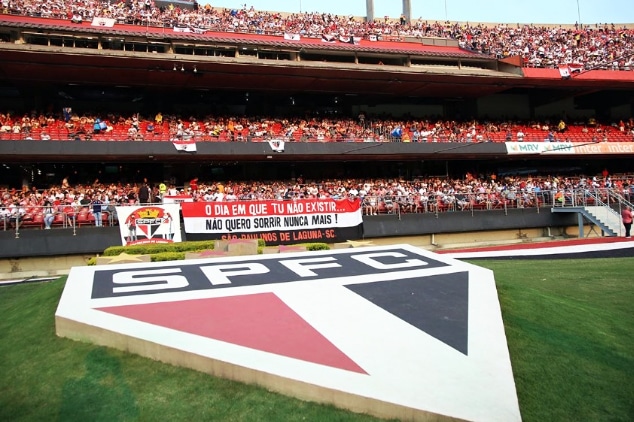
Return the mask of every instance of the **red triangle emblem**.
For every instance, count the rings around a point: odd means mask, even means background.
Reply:
[[[168,328],[263,351],[341,369],[365,374],[366,372],[290,308],[272,292],[259,294],[157,303],[96,308],[104,312]]]

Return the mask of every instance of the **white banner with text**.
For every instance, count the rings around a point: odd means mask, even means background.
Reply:
[[[362,234],[362,217],[359,199],[346,199],[341,200],[325,199],[313,199],[277,201],[194,202],[181,204],[186,233],[208,234],[211,239],[262,238],[268,243],[300,243],[310,241],[322,242],[358,239]]]

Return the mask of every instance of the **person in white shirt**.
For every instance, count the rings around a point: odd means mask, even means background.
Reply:
[[[172,184],[167,191],[167,196],[177,196],[179,193],[177,188]]]
[[[23,216],[27,213],[25,209],[20,203],[16,202],[9,206],[9,221],[18,227],[21,221]]]
[[[2,220],[4,229],[6,230],[7,226],[11,213],[8,207],[0,206],[0,220]]]
[[[219,190],[217,190],[213,195],[213,201],[224,201],[225,196],[224,192],[222,192]]]
[[[214,201],[214,195],[211,189],[208,189],[204,195],[203,197],[203,201],[208,202]]]
[[[517,142],[523,142],[524,140],[524,134],[522,130],[523,129],[519,129],[516,135]]]

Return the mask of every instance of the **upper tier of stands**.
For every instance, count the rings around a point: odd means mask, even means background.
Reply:
[[[245,6],[238,10],[213,8],[208,5],[201,8],[186,9],[172,6],[164,7],[155,7],[153,2],[104,2],[92,0],[67,0],[55,2],[40,0],[18,0],[2,3],[0,13],[71,20],[75,22],[91,21],[95,17],[112,18],[119,24],[167,27],[188,27],[197,31],[232,32],[268,35],[298,34],[302,37],[316,38],[331,37],[358,37],[362,39],[383,39],[398,42],[410,37],[437,37],[457,40],[461,48],[500,59],[517,56],[521,57],[525,67],[555,68],[561,65],[576,65],[583,69],[634,70],[634,29],[604,24],[577,26],[550,26],[507,24],[491,25],[426,21],[421,19],[409,22],[403,19],[379,19],[369,22],[361,18],[323,13],[284,14],[275,12],[261,11]]]
[[[125,116],[112,113],[104,116],[69,114],[65,117],[33,113],[19,115],[0,113],[0,140],[45,140],[140,141],[167,141],[192,139],[197,142],[256,142],[274,139],[299,142],[511,142],[634,142],[634,118],[612,122],[601,122],[591,119],[585,122],[543,121],[461,121],[430,119],[417,119],[401,120],[360,116],[356,118],[315,117],[289,118],[230,116],[185,117],[173,115],[142,116],[138,115]],[[101,130],[94,129],[101,124]]]

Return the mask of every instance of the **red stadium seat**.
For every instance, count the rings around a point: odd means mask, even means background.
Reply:
[[[89,225],[92,223],[89,219],[89,213],[87,212],[81,212],[77,214],[77,216],[76,223],[79,228],[83,225]]]

